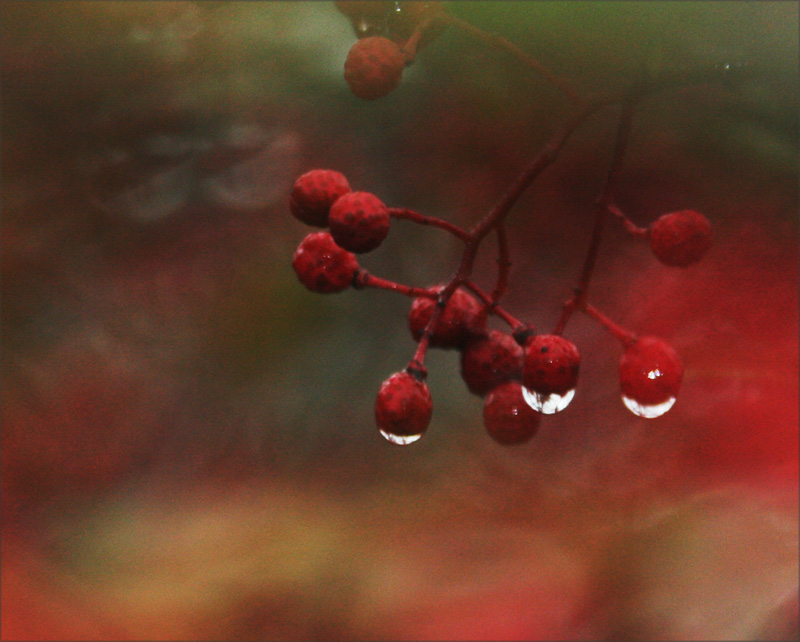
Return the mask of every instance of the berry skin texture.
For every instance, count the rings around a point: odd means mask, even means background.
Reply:
[[[512,336],[496,330],[492,330],[485,336],[475,338],[467,342],[461,352],[461,375],[471,393],[482,396],[487,394],[500,384],[510,380],[520,381],[522,375],[523,349]]]
[[[542,394],[557,394],[562,395],[576,387],[579,372],[580,356],[577,347],[572,343],[558,335],[537,335],[529,339],[525,347],[525,353],[522,377],[524,386],[529,390]]]
[[[386,38],[378,36],[371,36],[357,41],[351,48],[347,56],[344,67],[344,77],[353,93],[358,97],[367,100],[374,100],[385,96],[392,92],[400,83],[403,71],[406,65],[406,58],[397,44]]]
[[[663,215],[653,223],[648,232],[648,237],[652,253],[665,265],[677,267],[686,267],[699,261],[707,252],[710,248],[712,243],[712,234],[710,222],[703,214],[690,210],[683,210]]]
[[[290,197],[290,210],[293,216],[307,225],[324,228],[328,226],[329,210],[336,200],[352,190],[345,176],[333,170],[316,169],[301,175],[294,184]]]
[[[293,267],[299,279],[307,288],[313,292],[325,294],[339,292],[351,286],[359,267],[356,257],[351,253],[338,246],[328,232],[316,232],[307,235],[302,241],[295,252],[293,260]]]
[[[431,336],[429,346],[443,348],[461,348],[470,339],[485,333],[486,313],[484,306],[472,295],[461,289],[456,289],[451,296],[439,318],[435,329]],[[437,304],[436,299],[425,297],[417,297],[412,303],[408,318],[410,330],[415,341],[419,342]],[[441,291],[442,286],[437,286],[436,291]]]
[[[513,381],[508,381],[498,386],[485,397],[483,414],[485,427],[490,436],[497,442],[504,445],[517,445],[529,441],[538,431],[541,415],[530,407],[523,397],[521,383]]]
[[[680,387],[683,375],[683,365],[678,353],[668,343],[656,337],[646,336],[638,339],[626,349],[621,358],[619,371],[621,391],[623,395],[645,406],[660,404],[676,397]]]
[[[377,396],[375,408],[375,416],[377,425],[383,433],[400,439],[396,440],[390,439],[394,443],[403,443],[402,438],[422,435],[427,430],[432,414],[432,399],[427,385],[408,372],[402,371],[394,374],[382,383]]]
[[[390,228],[390,216],[387,208],[383,202],[371,193],[365,192],[350,192],[340,197],[331,207],[328,220],[331,234],[339,246],[353,253],[365,253],[377,248],[387,236]]]

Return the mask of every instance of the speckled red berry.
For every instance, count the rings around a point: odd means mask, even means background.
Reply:
[[[315,232],[307,235],[300,244],[295,252],[293,260],[293,267],[300,280],[309,290],[319,293],[332,293],[339,292],[351,286],[359,267],[356,257],[350,252],[338,246],[328,232]]]
[[[662,215],[648,230],[648,237],[651,249],[654,255],[664,264],[677,267],[686,267],[699,261],[710,249],[712,242],[712,234],[710,222],[703,214],[690,210],[684,210]]]
[[[338,245],[349,251],[356,253],[365,253],[377,248],[387,236],[390,228],[390,216],[387,208],[383,202],[371,193],[365,192],[350,192],[340,197],[331,207],[328,220],[331,234]]]
[[[499,385],[486,396],[483,411],[484,425],[489,435],[496,441],[505,445],[514,445],[523,443],[531,439],[538,431],[541,415],[530,407],[526,402],[523,396],[521,384],[515,381],[509,381]]]
[[[683,366],[680,357],[671,345],[658,337],[646,336],[637,339],[634,343],[627,347],[621,358],[619,371],[621,392],[624,396],[643,406],[651,406],[664,403],[676,397],[680,387],[683,375]]]
[[[403,71],[406,65],[406,58],[397,44],[386,38],[378,36],[373,36],[358,40],[351,48],[346,59],[344,67],[344,76],[353,93],[360,98],[367,100],[372,100],[386,96],[394,90],[400,83]]]
[[[290,197],[290,210],[293,216],[305,224],[318,227],[327,227],[330,208],[339,197],[351,191],[350,186],[345,176],[333,170],[316,169],[301,175],[294,184]]]
[[[479,336],[485,332],[486,314],[485,306],[469,293],[461,289],[456,289],[439,317],[438,322],[431,337],[429,346],[443,348],[460,348],[472,337]],[[425,297],[417,297],[412,303],[408,318],[410,330],[415,341],[420,340],[437,304],[437,299]],[[436,291],[441,291],[442,286],[437,286]]]
[[[416,441],[427,429],[432,415],[432,399],[427,385],[416,376],[408,371],[401,371],[388,378],[381,386],[376,399],[375,412],[376,422],[383,436],[392,443],[403,445]]]
[[[524,386],[531,391],[542,394],[555,394],[562,395],[574,389],[577,383],[580,361],[580,357],[577,347],[569,341],[558,335],[536,335],[526,342],[522,377]]]
[[[493,329],[488,335],[477,337],[468,341],[462,350],[460,360],[462,377],[471,392],[480,396],[485,395],[501,383],[511,380],[521,380],[523,357],[523,349],[511,335]]]

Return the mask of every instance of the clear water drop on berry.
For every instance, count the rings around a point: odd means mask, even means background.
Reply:
[[[554,393],[547,394],[539,393],[529,390],[523,386],[522,388],[523,396],[528,405],[539,413],[548,415],[555,414],[565,409],[571,402],[575,394],[575,389],[570,390],[562,395]]]
[[[397,445],[408,445],[417,441],[422,437],[422,434],[414,435],[396,435],[388,432],[381,429],[380,432],[382,436],[390,442]]]
[[[661,416],[671,409],[677,398],[672,397],[662,403],[648,405],[642,404],[622,394],[622,400],[625,406],[634,414],[640,417],[647,418],[655,418]]]

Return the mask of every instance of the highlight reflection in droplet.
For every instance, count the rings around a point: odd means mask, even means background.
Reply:
[[[531,391],[523,386],[522,388],[523,396],[528,405],[538,412],[549,415],[554,414],[563,410],[570,404],[575,394],[575,389],[570,390],[562,395],[553,393],[549,394],[544,394]]]
[[[417,441],[422,437],[422,434],[414,435],[397,435],[387,432],[383,430],[380,430],[381,435],[390,442],[397,445],[408,445]]]
[[[655,418],[664,414],[669,411],[676,401],[676,397],[671,397],[666,401],[658,404],[646,405],[640,403],[622,394],[622,400],[626,407],[634,414],[640,417],[647,418]]]

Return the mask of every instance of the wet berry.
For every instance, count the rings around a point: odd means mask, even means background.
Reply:
[[[460,348],[471,338],[479,336],[485,332],[486,315],[485,308],[477,299],[467,292],[461,289],[456,289],[448,301],[438,320],[436,327],[431,336],[430,343],[431,347],[450,348]],[[418,297],[413,301],[408,318],[410,330],[415,341],[420,340],[437,304],[437,299],[425,297]],[[441,291],[442,287],[438,286],[437,291]]]
[[[686,267],[699,261],[707,252],[710,248],[712,243],[712,235],[710,222],[703,214],[690,210],[683,210],[663,215],[653,223],[648,232],[648,237],[651,249],[655,256],[663,263],[670,266]]]
[[[646,336],[638,339],[626,349],[621,358],[619,371],[621,391],[624,396],[643,406],[651,406],[664,403],[676,397],[682,381],[683,367],[680,357],[671,345],[656,337]]]
[[[293,216],[305,224],[318,227],[327,227],[330,208],[339,197],[349,192],[351,188],[345,176],[333,170],[316,169],[308,172],[299,177],[294,184],[290,197],[290,210]]]
[[[377,248],[388,235],[390,224],[390,216],[387,208],[382,201],[372,194],[367,192],[350,192],[340,197],[332,206],[328,220],[331,234],[338,245],[347,250],[356,253],[365,253]]]
[[[486,395],[499,384],[513,379],[519,381],[522,373],[523,349],[512,336],[496,330],[492,330],[486,335],[470,339],[461,351],[461,374],[464,381],[471,392],[480,396]]]
[[[569,341],[558,335],[537,335],[529,339],[525,347],[525,352],[522,377],[524,386],[529,390],[541,394],[555,394],[562,395],[572,390],[576,387],[579,372],[580,358],[577,347]]]
[[[427,430],[432,414],[432,399],[427,385],[416,376],[408,371],[402,371],[392,375],[381,386],[376,399],[375,412],[376,422],[383,436],[393,443],[404,445],[415,441]]]
[[[344,70],[344,76],[353,93],[360,98],[367,100],[372,100],[386,96],[394,90],[400,83],[403,71],[406,65],[406,58],[397,44],[386,38],[378,36],[373,36],[358,40],[351,48],[345,61]]]
[[[295,252],[293,260],[293,267],[299,279],[309,290],[319,293],[335,293],[350,287],[359,268],[356,258],[352,253],[338,246],[328,232],[315,232],[307,235],[300,244]]]
[[[499,385],[487,395],[484,401],[484,426],[491,437],[496,441],[505,445],[514,445],[524,443],[533,437],[538,430],[541,415],[530,407],[523,397],[521,383],[514,381],[509,381]]]

